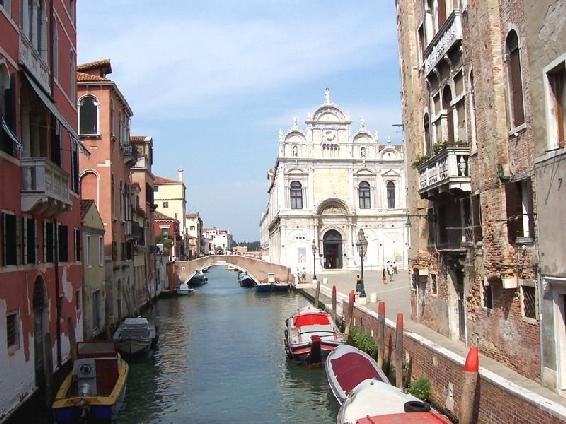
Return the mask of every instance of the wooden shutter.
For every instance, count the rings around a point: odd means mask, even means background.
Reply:
[[[506,192],[506,206],[507,216],[508,238],[509,243],[515,244],[516,238],[522,236],[523,214],[521,196],[521,188],[520,183],[515,182],[506,184],[505,188]]]
[[[446,0],[438,0],[438,11],[437,9],[438,17],[438,28],[439,30],[446,20]]]
[[[509,66],[511,89],[512,112],[513,124],[516,127],[524,123],[523,92],[522,87],[520,55],[518,47],[510,51],[509,62]]]

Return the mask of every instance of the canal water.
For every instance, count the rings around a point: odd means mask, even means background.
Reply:
[[[251,289],[240,288],[236,273],[227,271],[221,266],[214,266],[208,272],[209,283],[199,288],[194,296],[159,300],[147,314],[159,327],[159,346],[151,356],[130,361],[125,405],[116,422],[129,424],[152,423],[211,423],[335,423],[338,406],[328,386],[324,369],[306,369],[286,359],[283,340],[284,320],[306,304],[306,300],[294,293],[284,294],[257,294]]]

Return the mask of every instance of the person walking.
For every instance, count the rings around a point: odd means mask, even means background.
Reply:
[[[361,294],[362,288],[362,282],[361,278],[359,274],[357,274],[356,277],[356,286],[355,291],[357,294]]]
[[[387,264],[387,271],[389,278],[389,282],[392,282],[393,272],[393,267],[390,261],[388,261]]]
[[[386,273],[386,268],[384,267],[382,271],[382,276],[383,284],[387,284]]]

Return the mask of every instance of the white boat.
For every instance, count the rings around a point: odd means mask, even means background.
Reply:
[[[126,318],[119,326],[114,334],[113,339],[116,344],[119,351],[125,354],[132,355],[148,351],[157,341],[157,338],[155,326],[149,323],[147,319],[143,317],[138,317],[134,318]]]
[[[285,346],[288,356],[300,361],[306,361],[310,363],[319,363],[324,361],[329,354],[331,352],[346,341],[345,337],[340,331],[328,313],[309,305],[298,312],[286,320],[285,337]]]
[[[396,387],[384,382],[374,379],[367,379],[354,388],[340,409],[337,419],[337,424],[387,424],[404,423],[409,424],[413,423],[428,424],[449,424],[450,422],[447,418],[431,410],[430,406],[411,395],[403,392]]]
[[[176,294],[179,295],[193,295],[195,292],[195,290],[189,287],[188,282],[183,282],[176,290]]]
[[[326,363],[326,373],[331,390],[339,403],[343,404],[347,397],[359,384],[368,379],[376,379],[385,383],[389,384],[389,380],[383,371],[379,367],[376,362],[371,356],[355,347],[348,345],[340,345],[327,356]]]

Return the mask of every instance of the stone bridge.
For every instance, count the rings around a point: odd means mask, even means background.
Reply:
[[[277,281],[286,282],[291,282],[293,277],[289,268],[282,265],[266,262],[258,259],[235,255],[213,255],[203,257],[189,261],[180,261],[176,262],[177,272],[178,277],[181,282],[185,281],[193,276],[196,271],[209,266],[217,264],[220,265],[231,264],[245,271],[259,282],[266,282],[269,273],[274,273]]]

